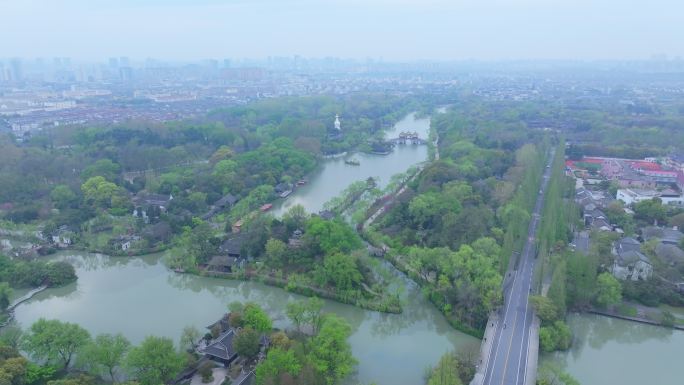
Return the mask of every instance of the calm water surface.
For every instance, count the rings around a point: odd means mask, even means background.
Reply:
[[[324,160],[320,166],[308,177],[309,183],[296,189],[288,198],[279,200],[275,203],[272,211],[276,216],[280,216],[292,206],[300,204],[309,212],[315,213],[323,209],[324,203],[337,196],[352,183],[356,181],[365,180],[369,177],[379,178],[379,187],[384,188],[389,182],[391,176],[406,171],[412,166],[427,160],[428,156],[428,150],[426,145],[399,145],[388,155],[378,155],[359,153],[343,157]],[[388,138],[397,138],[402,131],[416,131],[420,138],[427,139],[429,134],[430,119],[426,118],[417,119],[414,114],[410,114],[398,122],[384,135]],[[360,161],[360,166],[347,165],[343,162],[349,158],[354,158]]]
[[[136,344],[148,335],[168,336],[177,341],[184,326],[193,325],[201,329],[218,319],[231,301],[253,301],[262,305],[276,320],[276,327],[289,326],[284,311],[287,302],[301,297],[276,288],[253,282],[234,281],[177,274],[167,269],[156,255],[139,258],[108,257],[103,255],[62,252],[57,257],[71,262],[75,265],[79,278],[77,282],[62,288],[46,290],[16,309],[16,320],[24,329],[41,317],[58,319],[80,324],[92,333],[122,333]],[[431,304],[427,303],[414,283],[404,279],[406,285],[404,313],[399,315],[382,314],[328,301],[325,310],[342,316],[352,325],[353,333],[350,338],[354,356],[359,360],[358,372],[353,380],[368,384],[372,381],[382,385],[421,384],[424,367],[435,364],[443,353],[449,350],[479,349],[479,340],[453,330]]]
[[[75,264],[79,278],[77,282],[66,287],[47,290],[16,309],[16,321],[25,328],[42,316],[78,323],[93,333],[122,333],[136,344],[148,335],[168,336],[177,340],[184,326],[191,325],[202,328],[214,321],[225,312],[229,303],[235,301],[254,301],[263,306],[275,318],[277,327],[289,326],[284,311],[287,302],[301,297],[276,288],[252,282],[233,281],[176,274],[168,270],[156,254],[140,258],[121,258],[92,254],[62,252],[57,258],[65,259]],[[359,362],[357,374],[349,382],[376,383],[381,385],[422,384],[424,368],[435,364],[444,352],[451,350],[479,350],[479,341],[451,328],[440,313],[425,300],[416,284],[399,275],[400,286],[404,286],[405,313],[398,315],[383,314],[328,301],[325,310],[342,316],[352,325],[353,333],[349,339],[355,356]],[[380,187],[386,186],[391,176],[427,159],[427,146],[403,145],[386,156],[362,154],[352,155],[360,161],[360,166],[344,165],[344,158],[327,160],[309,179],[309,184],[298,189],[288,198],[277,203],[273,211],[277,216],[293,205],[302,204],[310,213],[321,210],[325,202],[336,196],[352,182],[378,176]],[[411,113],[385,134],[389,138],[397,137],[400,131],[417,131],[421,138],[428,138],[429,119],[417,119]]]
[[[575,338],[572,348],[567,352],[543,356],[542,361],[555,363],[563,367],[583,385],[641,385],[645,384],[658,385],[680,385],[684,383],[684,331],[680,331],[589,314],[575,315],[569,316],[569,323]]]

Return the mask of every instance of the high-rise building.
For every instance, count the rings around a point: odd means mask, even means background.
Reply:
[[[17,58],[14,58],[10,60],[11,78],[11,80],[16,81],[21,81],[23,77],[23,75],[21,59]]]
[[[132,68],[128,66],[124,67],[123,66],[119,68],[119,74],[120,80],[124,81],[125,82],[129,81],[133,79],[133,70]]]
[[[121,56],[119,59],[119,65],[122,67],[128,67],[130,66],[130,62],[128,57],[124,56]]]
[[[115,57],[110,57],[109,60],[109,67],[114,68],[118,68],[119,66],[119,60]]]

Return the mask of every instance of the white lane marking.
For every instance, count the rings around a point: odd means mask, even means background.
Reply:
[[[518,384],[520,368],[520,364],[522,360],[522,356],[523,344],[521,343],[519,355],[518,369],[516,373],[516,380],[515,384],[517,385]],[[526,325],[526,321],[528,313],[529,299],[525,301],[525,313],[523,325],[527,326]],[[528,328],[528,351],[529,349],[529,330],[532,328]],[[528,294],[529,292],[530,285],[528,282]]]

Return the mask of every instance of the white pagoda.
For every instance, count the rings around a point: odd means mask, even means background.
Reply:
[[[341,131],[341,124],[339,119],[339,115],[337,114],[336,113],[334,124],[334,126],[337,131]]]

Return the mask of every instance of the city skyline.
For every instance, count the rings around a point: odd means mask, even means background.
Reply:
[[[247,1],[187,0],[160,1],[154,0],[87,3],[83,0],[67,0],[56,4],[43,0],[30,0],[20,2],[0,1],[0,12],[7,17],[0,27],[0,34],[14,38],[0,40],[0,51],[6,57],[69,57],[75,60],[105,60],[112,56],[128,56],[136,60],[152,57],[168,61],[184,61],[211,58],[265,58],[271,56],[333,57],[382,60],[389,62],[482,60],[491,61],[534,59],[624,60],[647,59],[655,55],[684,56],[684,49],[677,39],[684,34],[684,25],[679,20],[684,8],[673,0],[657,0],[646,7],[634,0],[623,1],[607,0],[598,4],[588,0],[543,2],[538,0],[430,1],[400,0],[343,1],[333,0],[322,1],[300,0],[287,2],[268,0]]]

